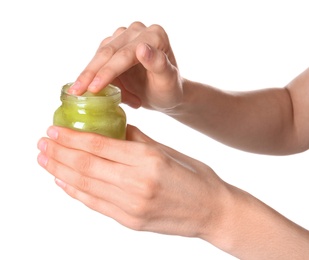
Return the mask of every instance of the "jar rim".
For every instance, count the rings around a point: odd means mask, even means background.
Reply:
[[[73,85],[73,81],[62,86],[61,92],[62,94],[72,98],[76,98],[78,100],[83,100],[90,99],[94,100],[96,99],[100,99],[109,98],[107,99],[113,98],[117,98],[121,93],[121,89],[118,87],[112,84],[109,84],[105,87],[99,92],[95,94],[88,91],[81,95],[75,95],[71,93],[67,92],[67,90]]]

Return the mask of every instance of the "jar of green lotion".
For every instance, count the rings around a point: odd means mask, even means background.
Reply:
[[[79,96],[73,95],[67,92],[72,83],[68,83],[62,87],[60,99],[61,99],[62,103],[59,108],[55,111],[53,119],[53,125],[60,126],[80,131],[96,133],[106,136],[119,139],[125,139],[126,133],[126,115],[123,109],[119,106],[121,102],[121,90],[117,87],[110,84],[104,88],[98,93],[95,94],[87,91],[83,95]]]

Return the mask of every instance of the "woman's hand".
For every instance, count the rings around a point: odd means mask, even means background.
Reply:
[[[199,237],[240,259],[305,259],[309,252],[309,232],[303,228],[290,221],[251,195],[224,182],[206,165],[154,141],[142,133],[136,127],[128,126],[127,140],[117,140],[95,134],[79,132],[54,126],[48,129],[49,138],[42,138],[37,145],[41,151],[38,157],[39,164],[56,177],[56,182],[67,194],[83,203],[92,209],[112,218],[131,229],[191,237]]]
[[[70,90],[74,94],[80,95],[87,90],[97,92],[111,82],[122,89],[123,102],[135,108],[142,106],[149,109],[155,109],[163,112],[172,108],[178,105],[182,99],[182,80],[179,73],[176,62],[167,34],[161,26],[157,25],[152,25],[148,27],[139,22],[135,22],[127,28],[123,27],[117,29],[113,35],[102,41],[94,57],[81,73]]]
[[[114,219],[120,223],[134,230],[144,230],[168,234],[195,237],[201,236],[205,232],[204,228],[209,232],[221,218],[223,206],[222,197],[226,201],[227,196],[222,195],[226,192],[225,183],[207,166],[174,150],[158,143],[148,137],[132,126],[128,126],[127,141],[113,139],[95,134],[78,132],[64,128],[51,126],[48,131],[49,138],[42,138],[37,145],[41,151],[38,157],[38,162],[42,166],[56,178],[56,183],[69,195],[85,204],[90,208]]]

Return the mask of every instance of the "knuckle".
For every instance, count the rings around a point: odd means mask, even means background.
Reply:
[[[84,176],[79,176],[76,181],[76,185],[77,189],[82,191],[85,192],[89,192],[91,189],[91,187],[89,179]]]
[[[157,24],[151,24],[153,25],[149,26],[148,30],[159,34],[163,34],[161,33],[165,34],[165,31],[162,26],[161,26]]]
[[[126,224],[126,226],[127,226],[131,229],[137,231],[144,231],[147,224],[149,222],[144,219],[138,218],[131,218],[131,220],[130,218]]]
[[[150,201],[154,199],[157,195],[159,188],[159,181],[157,177],[157,173],[153,174],[150,173],[137,183],[135,189],[141,197],[142,198],[147,201]]]
[[[158,39],[165,42],[165,39],[169,39],[168,38],[167,34],[163,27],[157,24],[155,24],[151,25],[148,29],[148,31],[155,35],[157,35]]]
[[[97,55],[103,56],[106,60],[106,58],[111,58],[114,54],[116,51],[115,47],[114,46],[110,44],[105,44],[107,45],[104,45],[98,48],[97,53]]]
[[[108,148],[108,143],[107,139],[103,138],[104,137],[96,134],[95,134],[91,136],[89,140],[89,146],[91,150],[94,154],[101,154],[104,149],[106,149],[107,146]]]
[[[156,24],[152,24],[154,25],[149,26],[147,30],[147,32],[150,36],[151,34],[152,39],[157,45],[162,47],[163,46],[169,45],[169,40],[168,36],[166,32],[163,28],[162,26]]]
[[[169,162],[169,157],[166,156],[162,151],[162,150],[154,146],[152,147],[146,151],[147,157],[147,164],[150,165],[151,165],[151,172],[157,174],[158,174],[164,171],[166,167],[166,163],[167,165]],[[158,177],[159,176],[155,177],[158,178]]]
[[[102,46],[108,44],[113,38],[114,37],[110,36],[108,37],[107,37],[101,41],[101,42],[98,49]]]
[[[91,196],[86,196],[88,197],[83,197],[83,204],[84,204],[89,208],[93,210],[98,211],[100,207],[100,202],[97,197]]]
[[[147,225],[149,222],[148,220],[142,219],[131,215],[127,213],[122,218],[118,219],[118,222],[127,227],[133,230],[137,231],[141,231],[146,230]]]
[[[118,27],[113,34],[113,36],[116,36],[120,34],[127,29],[126,27],[122,26],[120,27]]]
[[[49,142],[48,146],[47,144],[47,149],[46,153],[50,156],[56,159],[56,160],[60,160],[58,159],[62,158],[63,154],[62,153],[62,149],[59,149],[59,145],[53,142]]]
[[[127,28],[134,31],[139,31],[145,29],[146,27],[142,22],[136,21],[132,23],[131,23],[129,27]]]
[[[161,55],[161,57],[160,55],[156,61],[156,66],[162,70],[163,71],[169,69],[169,61],[165,55]],[[172,78],[169,80],[173,82],[175,81],[174,78]]]
[[[117,28],[116,31],[116,32],[119,31],[121,32],[127,29],[127,27],[123,26],[121,26]]]
[[[137,219],[142,220],[146,220],[150,214],[150,204],[148,200],[142,199],[137,199],[137,200],[131,203],[130,203],[128,211],[130,215]]]
[[[95,72],[88,69],[85,69],[85,70],[80,73],[82,74],[80,74],[78,79],[82,81],[86,80],[87,79],[93,78],[94,77],[96,73]]]
[[[135,52],[133,51],[128,47],[124,47],[120,49],[117,54],[121,57],[124,57],[126,60],[129,56],[129,58],[135,57]]]
[[[48,171],[49,172],[56,177],[59,177],[60,176],[62,171],[61,170],[60,164],[54,159],[50,159],[46,161],[48,162],[47,163],[46,168]]]
[[[90,169],[92,164],[92,160],[90,154],[81,153],[83,154],[79,154],[75,159],[75,160],[74,164],[76,168],[77,168],[79,172],[83,173],[87,173]]]
[[[135,180],[132,187],[135,193],[135,197],[132,201],[129,206],[129,210],[130,214],[138,218],[147,219],[151,216],[155,200],[159,197],[161,190],[161,179],[164,166],[162,162],[164,163],[164,155],[163,157],[157,148],[148,147],[145,151],[145,158],[148,158],[145,162],[149,171],[137,178]]]

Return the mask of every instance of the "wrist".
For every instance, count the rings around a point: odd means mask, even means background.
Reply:
[[[234,256],[242,256],[242,250],[254,242],[250,240],[256,236],[255,229],[257,226],[258,221],[259,223],[257,212],[260,212],[262,203],[250,194],[238,188],[227,183],[224,183],[223,188],[220,188],[214,203],[214,213],[204,230],[199,237],[204,240],[212,244],[216,247]]]
[[[227,183],[223,182],[224,184],[218,191],[215,200],[213,204],[214,207],[211,209],[212,213],[210,218],[208,218],[207,223],[201,226],[205,227],[199,235],[198,237],[204,240],[225,251],[230,251],[233,246],[233,238],[229,235],[234,232],[232,230],[235,226],[235,221],[238,217],[238,211],[241,211],[239,203],[237,197],[238,197],[237,193],[242,192],[235,187]]]
[[[309,232],[286,218],[250,194],[231,185],[227,184],[225,194],[221,194],[227,198],[219,200],[220,205],[217,219],[209,223],[210,228],[199,237],[205,240],[224,251],[240,259],[286,259],[304,259],[303,257],[309,253]]]
[[[194,83],[184,78],[181,79],[182,93],[181,97],[178,101],[177,104],[163,111],[162,112],[167,115],[174,118],[180,117],[185,115],[186,114],[190,113],[188,109],[190,109],[190,104],[193,99],[194,90],[193,92],[192,90],[193,84]]]

